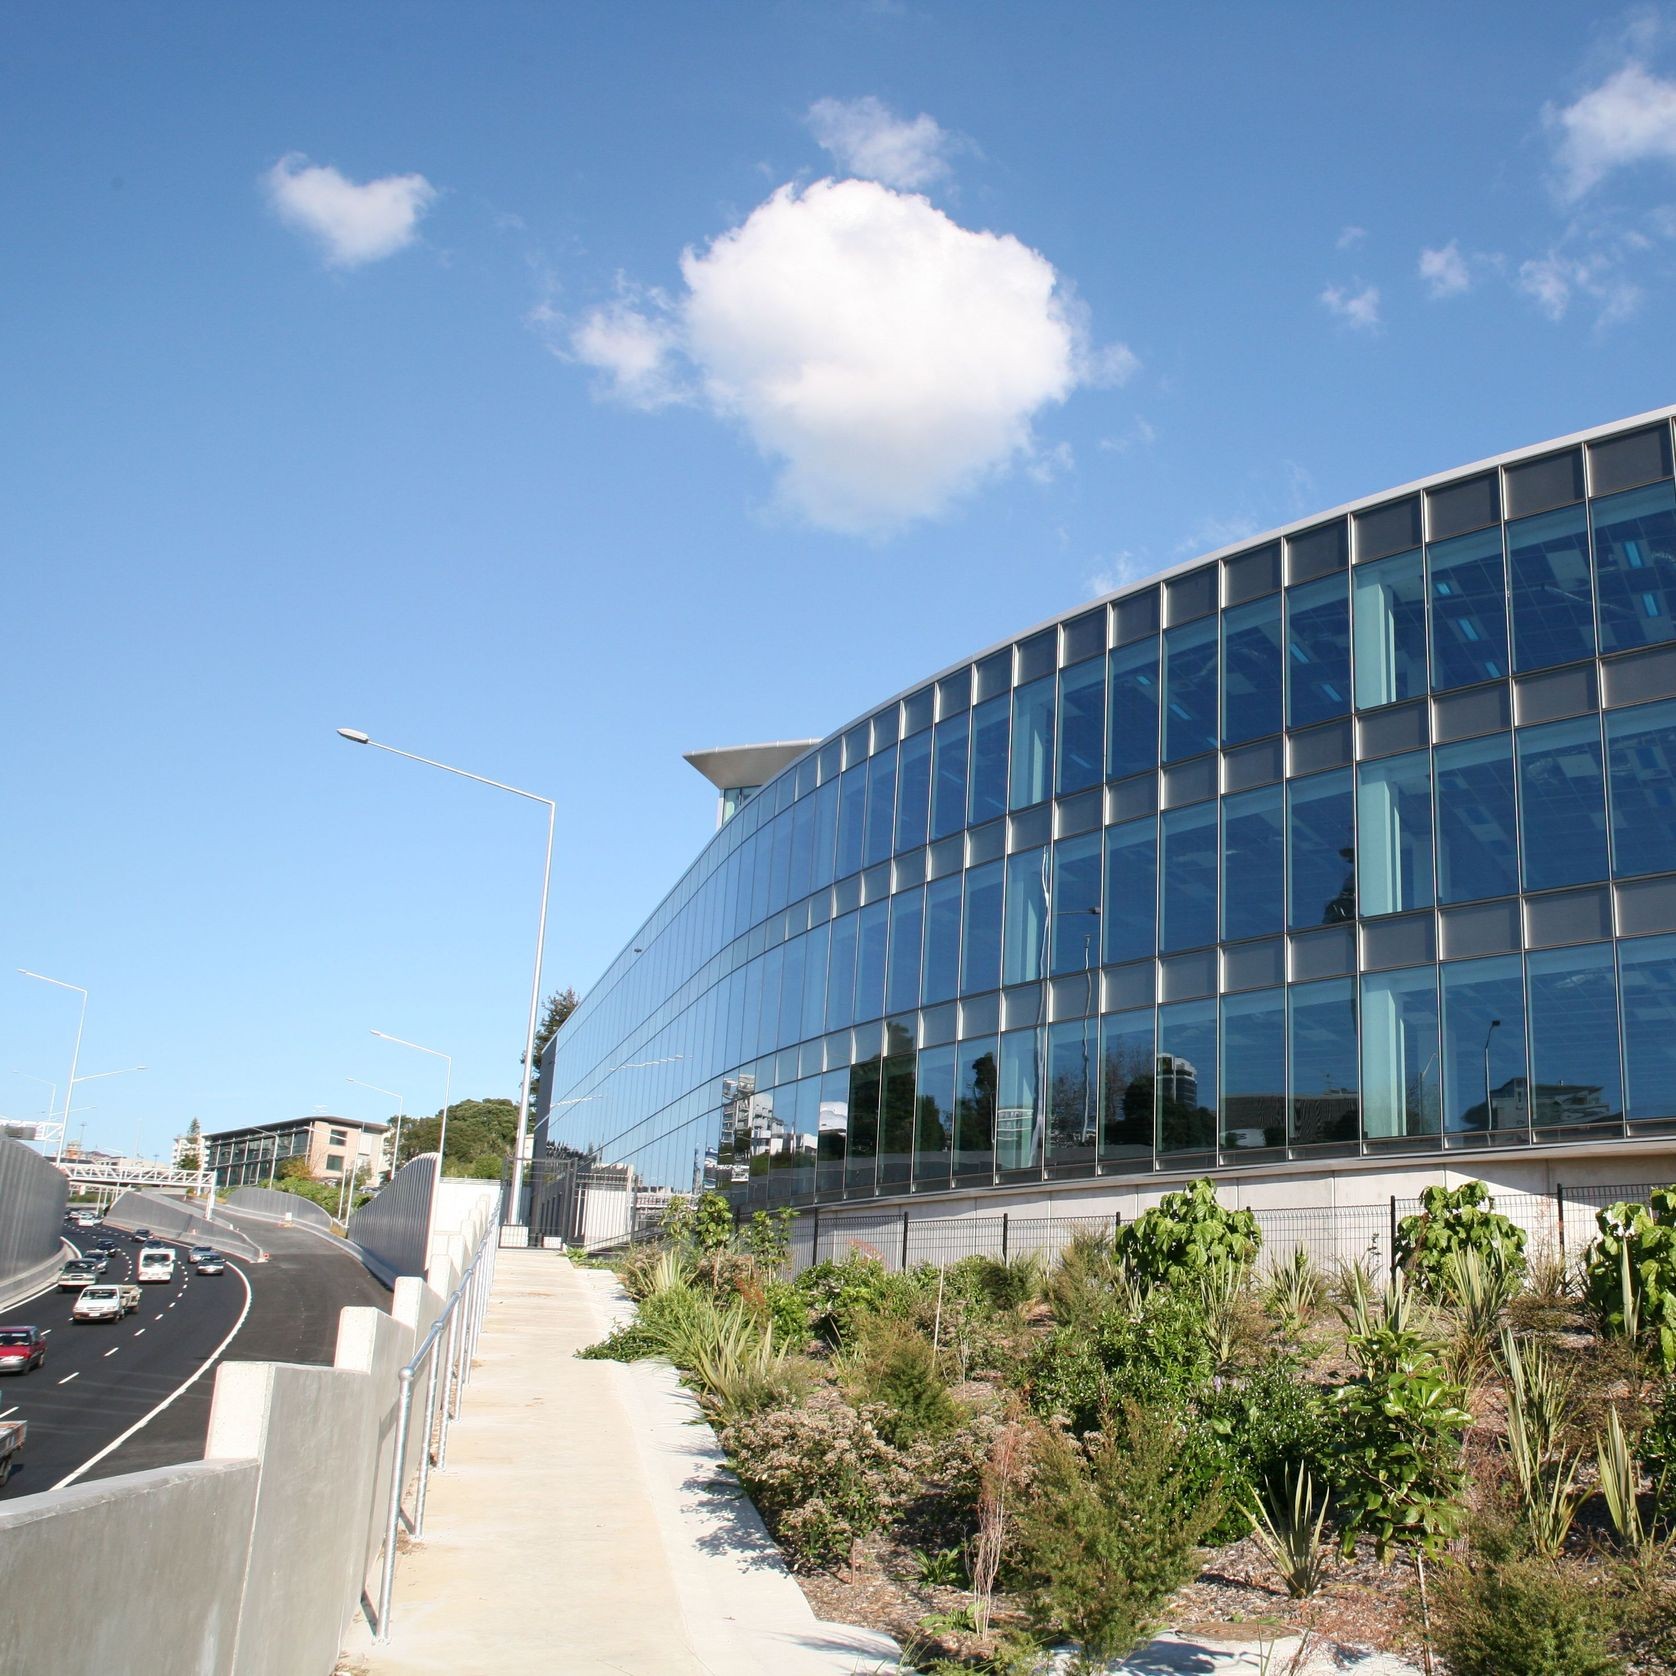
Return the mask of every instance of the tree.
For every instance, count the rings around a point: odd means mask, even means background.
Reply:
[[[313,1179],[307,1160],[303,1157],[291,1157],[284,1160],[280,1165],[277,1173],[278,1179],[285,1181],[309,1181]]]
[[[195,1117],[190,1122],[186,1138],[187,1143],[182,1151],[178,1167],[184,1172],[196,1172],[202,1168],[201,1122]]]
[[[518,1110],[517,1101],[505,1098],[463,1099],[448,1108],[446,1171],[466,1175],[485,1156],[510,1157],[516,1133]],[[440,1109],[435,1115],[410,1119],[403,1127],[401,1142],[401,1164],[437,1148],[442,1113]]]
[[[530,1094],[530,1106],[532,1111],[536,1110],[541,1071],[541,1055],[546,1044],[557,1032],[580,1004],[580,999],[574,988],[567,986],[564,990],[555,992],[548,997],[544,1014],[535,1034],[536,1061],[531,1075]]]

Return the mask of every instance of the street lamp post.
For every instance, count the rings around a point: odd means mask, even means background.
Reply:
[[[22,975],[79,993],[82,998],[67,1087],[63,1128],[60,1133],[55,1163],[62,1163],[65,1141],[74,1089],[88,1001],[88,992],[86,988],[25,969],[19,968]]]
[[[399,1103],[391,1155],[391,1175],[400,1165],[399,1152],[402,1126],[405,1110],[405,1096],[397,1092],[382,1088],[352,1077],[347,1077],[346,1081],[354,1085],[363,1087],[392,1098],[396,1098]]]
[[[547,806],[549,813],[543,879],[528,1016],[523,1071],[515,1145],[510,1201],[504,1215],[512,1219],[520,1215],[531,1087],[534,1065],[535,1039],[538,1018],[557,803],[541,795],[373,740],[363,730],[338,728],[339,735],[350,742],[370,746]]]
[[[445,1063],[445,1095],[439,1128],[437,1173],[432,1193],[427,1225],[426,1261],[428,1266],[430,1241],[434,1231],[436,1207],[443,1175],[447,1123],[451,1092],[451,1056],[444,1052],[373,1029],[371,1033],[376,1037],[443,1059]]]

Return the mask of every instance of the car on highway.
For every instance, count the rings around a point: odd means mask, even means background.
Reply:
[[[0,1487],[5,1485],[15,1465],[19,1464],[27,1432],[27,1423],[21,1420],[0,1421]]]
[[[139,1252],[135,1278],[140,1283],[171,1281],[174,1277],[175,1265],[175,1253],[171,1247],[158,1245],[148,1245]]]
[[[194,1267],[197,1274],[204,1276],[223,1274],[226,1262],[220,1253],[211,1249],[206,1248],[194,1257]]]
[[[85,1259],[72,1259],[62,1266],[57,1281],[57,1287],[60,1291],[75,1290],[98,1281],[100,1270],[94,1263]]]
[[[147,1227],[135,1227],[128,1236],[132,1244],[147,1244],[152,1239],[152,1231]]]
[[[98,1226],[101,1220],[99,1213],[95,1210],[82,1208],[71,1210],[68,1214],[68,1220],[78,1226]]]
[[[107,1236],[98,1239],[93,1242],[93,1249],[114,1255],[118,1249],[117,1242]]]
[[[128,1312],[139,1309],[140,1295],[137,1284],[93,1284],[83,1289],[72,1308],[72,1321],[103,1321],[120,1322]]]
[[[111,1260],[110,1253],[99,1249],[95,1247],[85,1252],[81,1261],[92,1263],[101,1276],[108,1268]]]
[[[214,1247],[203,1244],[192,1246],[189,1253],[189,1260],[195,1264],[203,1257],[207,1255],[212,1256],[217,1254]]]
[[[0,1327],[0,1372],[25,1374],[44,1364],[45,1340],[41,1330],[34,1326]]]

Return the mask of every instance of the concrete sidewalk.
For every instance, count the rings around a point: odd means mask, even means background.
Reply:
[[[364,1621],[357,1618],[341,1669],[371,1676],[760,1676],[850,1676],[895,1668],[896,1649],[886,1636],[817,1620],[747,1501],[717,1482],[721,1464],[713,1436],[667,1366],[581,1361],[573,1353],[603,1336],[618,1310],[609,1274],[576,1270],[555,1252],[501,1251],[473,1378],[450,1436],[447,1471],[431,1475],[424,1540],[403,1555],[397,1568],[390,1643],[376,1646]]]

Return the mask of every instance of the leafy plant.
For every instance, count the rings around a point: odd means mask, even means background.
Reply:
[[[746,1251],[771,1272],[777,1272],[785,1263],[789,1254],[793,1211],[788,1206],[771,1211],[757,1210],[739,1234],[740,1242]]]
[[[1166,1194],[1160,1203],[1117,1230],[1114,1240],[1114,1255],[1140,1280],[1148,1284],[1179,1283],[1220,1265],[1239,1269],[1250,1268],[1260,1248],[1261,1235],[1253,1212],[1227,1209],[1218,1202],[1213,1178],[1195,1179],[1186,1189]]]
[[[918,1439],[946,1436],[960,1421],[961,1411],[940,1375],[930,1342],[913,1328],[885,1317],[869,1323],[858,1348],[855,1378],[863,1401],[879,1408],[878,1429],[887,1440],[901,1448]]]
[[[702,1194],[694,1205],[691,1220],[691,1239],[700,1252],[708,1254],[726,1251],[732,1243],[735,1227],[733,1210],[726,1196],[713,1190]]]
[[[1290,1596],[1299,1600],[1315,1593],[1325,1579],[1327,1563],[1322,1534],[1328,1505],[1324,1495],[1317,1509],[1315,1485],[1307,1468],[1288,1469],[1279,1495],[1273,1483],[1265,1482],[1252,1497],[1246,1509],[1254,1537],[1274,1566]]]
[[[812,1265],[799,1274],[794,1284],[808,1305],[811,1332],[833,1345],[854,1338],[865,1318],[876,1313],[907,1317],[928,1287],[935,1287],[936,1270],[926,1269],[893,1275],[877,1257],[853,1251],[841,1262],[826,1260]]]
[[[1676,1540],[1676,1533],[1659,1534],[1655,1524],[1643,1518],[1639,1498],[1641,1468],[1615,1407],[1608,1411],[1606,1430],[1596,1437],[1596,1455],[1600,1487],[1614,1532],[1639,1581],[1648,1582],[1656,1575],[1658,1567]]]
[[[1217,1371],[1225,1370],[1265,1336],[1260,1312],[1251,1294],[1248,1270],[1219,1262],[1198,1274],[1198,1300],[1204,1323],[1205,1337]]]
[[[1518,1559],[1494,1565],[1450,1568],[1443,1574],[1438,1589],[1437,1640],[1452,1676],[1617,1676],[1625,1667],[1609,1650],[1610,1610],[1597,1594],[1542,1560]]]
[[[964,1554],[961,1548],[953,1547],[936,1551],[912,1550],[917,1580],[923,1587],[957,1587],[963,1585],[965,1578]]]
[[[1486,1368],[1509,1305],[1519,1289],[1518,1275],[1499,1260],[1486,1261],[1477,1248],[1467,1244],[1451,1250],[1444,1259],[1441,1292],[1446,1304],[1450,1338],[1448,1359],[1453,1376],[1463,1385],[1471,1385]]]
[[[1448,1261],[1453,1253],[1469,1248],[1488,1266],[1523,1275],[1526,1234],[1514,1222],[1494,1210],[1494,1202],[1483,1182],[1471,1181],[1454,1190],[1438,1185],[1429,1187],[1421,1194],[1421,1213],[1403,1219],[1397,1230],[1396,1255],[1399,1265],[1422,1291],[1433,1297],[1446,1295],[1449,1277]]]
[[[1559,1438],[1568,1418],[1569,1389],[1551,1367],[1544,1353],[1535,1346],[1523,1346],[1505,1329],[1501,1335],[1502,1355],[1507,1374],[1507,1425],[1506,1446],[1520,1493],[1533,1548],[1542,1558],[1558,1557],[1583,1498],[1576,1488],[1576,1460],[1558,1454]]]
[[[1646,1336],[1666,1373],[1676,1371],[1676,1186],[1652,1191],[1646,1204],[1618,1202],[1596,1214],[1600,1238],[1588,1253],[1585,1296],[1606,1331],[1634,1341]]]
[[[1264,1295],[1265,1305],[1289,1334],[1298,1335],[1324,1302],[1326,1289],[1322,1276],[1303,1247],[1296,1246],[1288,1258],[1275,1266],[1268,1277]]]
[[[979,1255],[963,1258],[950,1267],[949,1280],[957,1293],[981,1296],[994,1310],[1010,1310],[1029,1303],[1041,1295],[1046,1278],[1045,1264],[1040,1252],[1032,1251],[1007,1260]]]
[[[1058,1323],[1068,1326],[1088,1326],[1110,1305],[1122,1268],[1114,1253],[1110,1234],[1078,1230],[1060,1253],[1059,1259],[1044,1281],[1042,1292]]]

